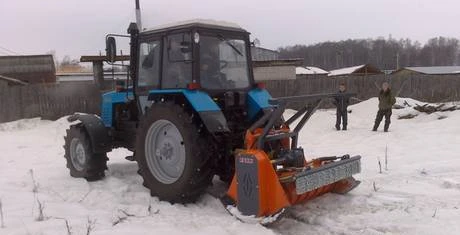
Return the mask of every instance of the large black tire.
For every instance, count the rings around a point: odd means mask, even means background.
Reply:
[[[78,178],[84,178],[89,181],[95,181],[101,179],[105,176],[105,171],[107,168],[107,159],[106,153],[93,153],[89,137],[82,124],[71,125],[70,128],[66,130],[66,136],[64,137],[65,143],[64,147],[65,151],[66,166],[70,171],[70,176]]]
[[[159,197],[160,200],[168,201],[172,203],[191,203],[197,200],[198,198],[211,183],[213,175],[211,159],[207,150],[208,145],[205,136],[201,133],[200,128],[192,119],[191,115],[180,106],[171,102],[164,103],[155,103],[147,110],[138,127],[135,153],[135,157],[139,167],[139,173],[143,178],[144,182],[144,186],[150,189],[151,195]],[[167,125],[172,126],[171,123],[175,126],[175,133],[179,132],[177,139],[182,138],[182,140],[177,140],[176,143],[180,143],[178,148],[185,150],[185,157],[182,153],[183,170],[170,182],[166,182],[156,173],[151,171],[152,163],[163,157],[158,154],[162,145],[155,146],[156,140],[163,137],[159,137],[152,141],[152,137],[147,137],[147,135],[152,136],[148,130],[163,122],[168,122]],[[155,151],[155,154],[149,154],[146,144],[150,144]],[[164,136],[167,135],[165,130]],[[174,150],[173,153],[178,152]],[[173,156],[172,159],[177,158]]]

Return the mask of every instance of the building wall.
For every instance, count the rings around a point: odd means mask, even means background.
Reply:
[[[254,73],[254,77],[256,81],[269,80],[295,80],[296,78],[295,70],[295,66],[271,66],[269,67],[254,67],[253,69]]]
[[[403,69],[402,69],[398,71],[393,73],[392,75],[395,76],[408,76],[412,74],[420,74],[411,70]]]
[[[276,51],[271,50],[263,48],[257,47],[251,47],[251,52],[252,60],[255,61],[269,61],[278,60],[279,58],[279,53]]]
[[[0,90],[1,90],[8,87],[8,82],[5,81],[0,79]]]
[[[297,76],[296,74],[296,79],[326,79],[331,78],[326,74],[298,74]]]

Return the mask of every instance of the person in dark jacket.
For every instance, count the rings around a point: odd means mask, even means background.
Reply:
[[[385,118],[384,131],[388,133],[389,126],[391,121],[390,120],[392,113],[392,107],[396,102],[396,100],[394,96],[391,91],[389,84],[385,81],[382,85],[382,89],[380,91],[378,99],[379,99],[379,109],[376,116],[375,123],[373,129],[373,131],[377,131],[378,128],[383,118],[384,116]]]
[[[336,124],[335,126],[337,130],[340,130],[340,126],[342,121],[342,130],[347,130],[348,119],[347,114],[347,108],[349,104],[349,97],[347,96],[336,96],[335,99],[334,104],[335,104],[337,108],[336,113]],[[344,83],[339,84],[339,89],[338,94],[342,94],[346,92],[346,87]]]

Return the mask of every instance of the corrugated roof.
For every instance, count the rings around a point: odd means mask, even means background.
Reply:
[[[402,70],[410,70],[419,73],[433,75],[452,74],[460,74],[460,66],[432,66],[430,67],[405,67],[395,72],[396,73]]]
[[[3,80],[10,84],[25,85],[29,84],[26,82],[24,82],[20,80],[5,76],[1,75],[0,76],[0,80]]]
[[[52,55],[26,55],[22,56],[0,56],[0,74],[17,73],[40,72],[55,72],[54,63]]]
[[[54,61],[52,55],[22,55],[20,56],[0,56],[0,75],[6,76],[12,78],[21,80],[29,83],[56,82]]]
[[[317,67],[309,66],[305,66],[307,67],[296,67],[296,74],[299,75],[313,75],[315,74],[322,75],[320,74],[325,75],[329,73],[329,72]]]

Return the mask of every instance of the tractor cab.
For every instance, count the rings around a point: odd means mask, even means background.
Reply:
[[[140,32],[138,38],[138,55],[133,61],[138,73],[137,87],[141,90],[146,87],[153,89],[178,89],[189,88],[194,89],[199,88],[214,93],[221,91],[236,90],[248,90],[253,82],[252,74],[250,70],[249,39],[249,33],[235,24],[224,23],[216,21],[195,20],[168,25]]]
[[[133,80],[134,90],[139,96],[146,95],[150,90],[182,89],[188,89],[192,90],[199,89],[204,91],[212,96],[218,95],[230,91],[237,91],[246,92],[252,88],[254,83],[251,64],[249,33],[236,24],[226,22],[209,20],[191,20],[157,27],[139,32],[135,23],[131,23],[128,32],[131,38],[131,50],[130,69]],[[107,50],[108,58],[115,58],[116,51],[113,37],[107,37]]]

